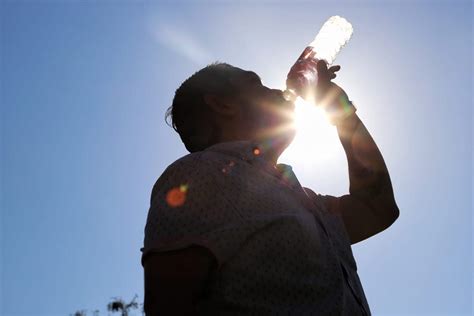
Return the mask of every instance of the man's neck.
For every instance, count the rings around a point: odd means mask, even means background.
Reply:
[[[224,133],[220,138],[220,142],[224,142],[247,141],[252,142],[258,146],[258,152],[253,153],[260,156],[265,160],[272,166],[275,167],[277,163],[278,159],[285,149],[288,147],[289,143],[286,139],[264,138],[255,138],[251,139],[241,136],[241,137],[234,135],[227,137]]]
[[[262,157],[265,160],[272,166],[275,167],[280,156],[287,147],[288,146],[285,142],[281,141],[279,142],[275,140],[264,139],[262,140],[256,140],[256,143],[260,144],[261,147]]]

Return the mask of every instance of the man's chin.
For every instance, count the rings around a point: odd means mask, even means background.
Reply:
[[[278,130],[274,130],[271,132],[267,132],[259,137],[258,140],[263,143],[270,147],[273,151],[279,155],[291,144],[294,139],[296,135],[296,128],[293,126],[288,126],[284,128],[279,128]]]

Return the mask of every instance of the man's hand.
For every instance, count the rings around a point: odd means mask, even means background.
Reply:
[[[337,78],[336,72],[341,69],[340,65],[332,66],[328,68],[326,62],[323,60],[319,60],[316,65],[318,74],[318,79],[315,92],[315,97],[316,105],[323,106],[323,100],[325,104],[331,101],[336,97],[340,95],[347,96],[344,90],[330,80]]]
[[[336,72],[342,68],[338,65],[335,65],[328,68],[326,63],[323,59],[317,62],[318,80],[315,89],[315,102],[317,106],[321,106],[325,111],[333,125],[335,125],[348,116],[355,112],[355,108],[351,103],[345,91],[336,84],[331,81],[332,79],[336,78]]]

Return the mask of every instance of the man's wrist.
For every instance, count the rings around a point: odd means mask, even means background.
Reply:
[[[336,101],[325,109],[328,116],[331,124],[337,126],[343,124],[347,120],[354,116],[357,110],[353,103],[349,99],[347,95],[343,92],[336,100]]]

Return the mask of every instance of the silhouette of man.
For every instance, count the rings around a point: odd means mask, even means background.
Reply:
[[[145,294],[144,308],[147,315],[269,315],[280,314],[303,315],[371,315],[357,271],[357,267],[350,246],[388,228],[399,216],[389,175],[382,156],[370,134],[356,114],[355,109],[344,90],[331,81],[341,67],[335,66],[328,68],[324,62],[318,62],[318,81],[317,87],[310,87],[336,127],[348,161],[350,185],[349,194],[338,197],[320,194],[301,186],[290,166],[277,163],[277,159],[294,138],[293,114],[294,104],[284,99],[282,91],[266,88],[256,74],[224,63],[211,64],[192,75],[177,90],[168,114],[172,119],[172,124],[190,153],[171,164],[158,179],[152,191],[141,261],[144,268]]]

